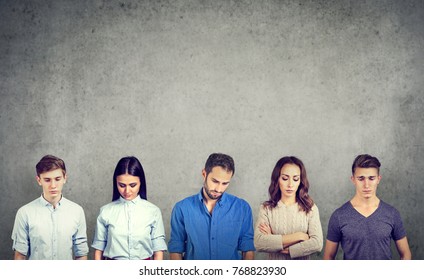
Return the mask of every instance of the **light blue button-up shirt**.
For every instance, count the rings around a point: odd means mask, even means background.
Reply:
[[[87,255],[88,251],[85,216],[82,207],[75,203],[62,197],[55,208],[41,196],[20,208],[17,213],[12,234],[13,245],[13,249],[26,256],[31,260],[66,260],[73,259],[73,254],[78,257]]]
[[[171,237],[168,245],[170,253],[180,253],[184,254],[184,259],[189,260],[238,260],[242,258],[241,252],[255,251],[253,239],[253,221],[251,209],[248,203],[244,200],[227,193],[223,193],[221,197],[217,202],[213,210],[212,214],[210,214],[203,200],[202,190],[197,194],[186,198],[176,204],[172,212],[171,221]]]
[[[97,219],[96,230],[92,247],[103,252],[103,256],[113,259],[145,259],[151,257],[155,251],[166,251],[165,233],[160,209],[152,203],[137,196],[134,200],[128,201],[121,197],[117,200],[110,203],[104,206],[100,209],[100,213]]]

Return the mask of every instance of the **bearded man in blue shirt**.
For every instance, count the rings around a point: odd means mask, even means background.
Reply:
[[[234,162],[230,156],[219,153],[209,155],[202,173],[204,181],[203,186],[198,194],[191,196],[180,201],[174,206],[171,217],[171,235],[168,248],[171,260],[238,260],[242,259],[249,260],[254,259],[253,224],[252,212],[248,203],[244,200],[225,192],[235,171]]]

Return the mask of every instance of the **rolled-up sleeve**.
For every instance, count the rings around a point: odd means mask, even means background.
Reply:
[[[251,209],[247,202],[245,204],[244,211],[245,215],[244,216],[242,227],[241,236],[238,249],[243,252],[251,251],[255,251],[254,240],[253,220],[252,213]]]
[[[76,232],[73,237],[73,245],[74,255],[78,257],[89,255],[88,254],[89,251],[87,242],[86,225],[86,221],[84,211],[81,207],[80,211],[79,224]]]
[[[102,208],[97,218],[95,232],[92,245],[93,248],[102,251],[104,251],[106,247],[107,243],[107,237],[108,239],[107,232],[107,226],[103,217],[102,212]]]
[[[185,230],[184,222],[184,218],[183,216],[181,207],[178,202],[174,207],[172,211],[171,218],[171,231],[170,240],[168,246],[168,251],[171,253],[184,253],[186,250],[186,244],[187,234]]]
[[[152,249],[154,252],[159,251],[166,251],[167,249],[166,243],[165,240],[165,234],[162,216],[160,210],[158,209],[155,214],[155,221],[152,227],[151,234]]]
[[[11,239],[12,237],[13,243],[12,249],[24,255],[27,255],[30,247],[29,231],[27,218],[23,210],[19,209],[16,215],[13,229]]]

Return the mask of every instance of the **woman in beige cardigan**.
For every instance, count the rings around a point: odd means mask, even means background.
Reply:
[[[310,259],[311,255],[322,250],[323,244],[323,235],[319,215],[319,211],[308,193],[309,185],[304,165],[300,159],[292,156],[281,158],[276,164],[271,176],[271,182],[269,188],[269,200],[263,203],[260,208],[258,218],[255,227],[255,235],[254,239],[257,252],[269,252],[269,259]]]

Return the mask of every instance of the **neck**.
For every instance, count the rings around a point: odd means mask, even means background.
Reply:
[[[203,200],[210,214],[211,212],[212,214],[213,209],[215,206],[217,202],[218,201],[210,198],[209,198],[207,194],[206,195],[204,188],[202,192]]]
[[[377,206],[381,200],[376,196],[366,199],[358,196],[354,196],[351,201],[352,204],[355,205],[365,207]]]
[[[44,193],[43,194],[43,198],[47,201],[52,205],[53,205],[53,208],[56,208],[57,205],[60,200],[61,200],[62,196],[63,195],[58,196],[54,198],[50,198],[46,197]]]
[[[292,205],[296,203],[296,197],[292,196],[293,197],[288,197],[282,196],[280,200],[282,202],[286,205]]]

